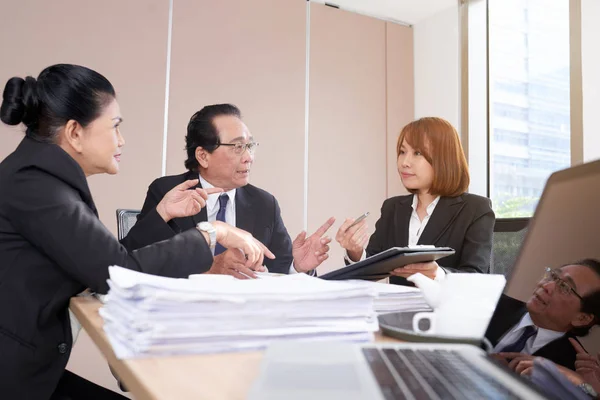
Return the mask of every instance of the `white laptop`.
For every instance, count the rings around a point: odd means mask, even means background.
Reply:
[[[407,343],[387,344],[357,344],[333,342],[282,342],[272,345],[266,352],[259,377],[252,389],[249,399],[328,399],[541,399],[545,397],[525,380],[490,359],[482,349],[472,345]],[[596,210],[600,202],[600,160],[554,173],[549,179],[529,227],[525,241],[504,292],[509,296],[524,300],[531,294],[546,265],[558,266],[563,263],[591,257],[600,258],[600,249],[597,245],[597,235],[600,224],[600,213]]]
[[[545,398],[526,382],[491,361],[483,350],[471,345],[402,343],[394,344],[356,344],[336,342],[315,342],[309,343],[279,342],[269,347],[262,364],[260,376],[251,391],[249,399],[284,399],[288,400],[303,399],[317,400],[394,399],[543,399]]]

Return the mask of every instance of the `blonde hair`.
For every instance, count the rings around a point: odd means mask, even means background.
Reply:
[[[397,158],[400,153],[400,149],[404,141],[423,154],[427,161],[432,165],[434,172],[433,182],[429,192],[434,195],[453,197],[459,196],[467,191],[470,181],[468,166],[457,131],[448,121],[437,117],[426,117],[414,121],[408,124],[401,130],[397,144]],[[408,190],[413,194],[416,190]]]

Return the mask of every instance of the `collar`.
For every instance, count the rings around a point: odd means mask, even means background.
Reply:
[[[438,196],[427,206],[426,211],[428,216],[430,216],[433,212],[440,199],[440,196]],[[415,193],[413,196],[412,205],[413,210],[416,212],[418,203],[418,197]]]
[[[215,193],[210,195],[209,194],[207,201],[206,200],[207,206],[207,210],[211,210],[215,208],[218,201],[219,196],[224,193]],[[202,188],[206,189],[211,188],[216,187],[210,183],[203,178],[200,174],[198,174],[199,178]],[[223,192],[229,196],[229,201],[234,207],[235,203],[236,188],[231,190],[226,192]]]
[[[565,332],[560,332],[538,327],[534,324],[531,318],[529,313],[526,313],[521,320],[517,326],[515,330],[516,331],[526,328],[528,326],[536,326],[537,332],[534,342],[533,341],[531,352],[532,354],[549,343],[565,335]]]

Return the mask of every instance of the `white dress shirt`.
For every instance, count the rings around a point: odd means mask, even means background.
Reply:
[[[421,221],[417,213],[418,199],[418,195],[413,195],[412,207],[413,211],[412,210],[409,226],[409,233],[408,246],[411,247],[416,246],[422,233],[424,230],[429,220],[439,201],[440,197],[436,197],[426,208],[426,215]]]
[[[412,247],[417,246],[418,241],[439,201],[440,196],[436,197],[426,208],[426,216],[421,220],[417,213],[418,199],[418,195],[413,195],[412,208],[413,210],[411,214],[409,225],[409,232],[408,247]],[[437,281],[445,279],[445,272],[442,268],[438,267],[435,280]],[[354,262],[348,257],[347,251],[344,258],[351,264]],[[366,259],[366,252],[364,249],[360,260]]]
[[[531,355],[549,343],[565,335],[565,332],[559,332],[537,327],[537,334],[528,339],[521,353],[527,354]],[[526,313],[518,323],[507,332],[497,344],[494,349],[494,352],[497,352],[504,347],[517,341],[522,334],[524,329],[528,326],[535,326],[531,318],[529,313]]]
[[[219,198],[222,194],[226,194],[229,198],[226,206],[225,215],[225,222],[232,226],[236,226],[235,196],[237,188],[223,193],[216,193],[208,195],[208,198],[206,202],[207,218],[208,222],[212,222],[216,221],[217,214],[220,208]],[[214,188],[214,185],[205,180],[200,174],[199,179],[203,189]]]
[[[207,217],[208,222],[212,222],[216,221],[216,217],[220,207],[219,198],[223,193],[215,193],[208,195],[207,201],[206,201]],[[225,222],[230,225],[236,226],[236,216],[235,201],[236,189],[233,189],[224,193],[228,195],[229,200],[226,206],[225,215]],[[199,174],[199,179],[203,189],[214,188],[214,186],[207,181]],[[294,267],[292,262],[289,271],[290,274],[299,272]]]

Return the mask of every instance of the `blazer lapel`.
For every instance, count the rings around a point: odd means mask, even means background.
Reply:
[[[395,219],[394,223],[395,230],[394,234],[395,240],[394,246],[405,247],[408,245],[410,219],[412,214],[412,196],[405,196],[396,204],[395,213]]]
[[[241,187],[236,190],[235,202],[236,216],[236,226],[241,229],[254,234],[253,232],[255,220],[255,215],[252,211],[251,207],[252,203],[251,197],[245,189],[245,187]]]
[[[466,203],[463,201],[462,196],[452,198],[448,197],[441,197],[436,207],[419,239],[418,244],[434,245],[438,240],[450,226]]]
[[[490,341],[493,346],[497,345],[503,336],[518,323],[527,311],[525,303],[510,297],[503,294],[500,298],[485,335]]]

